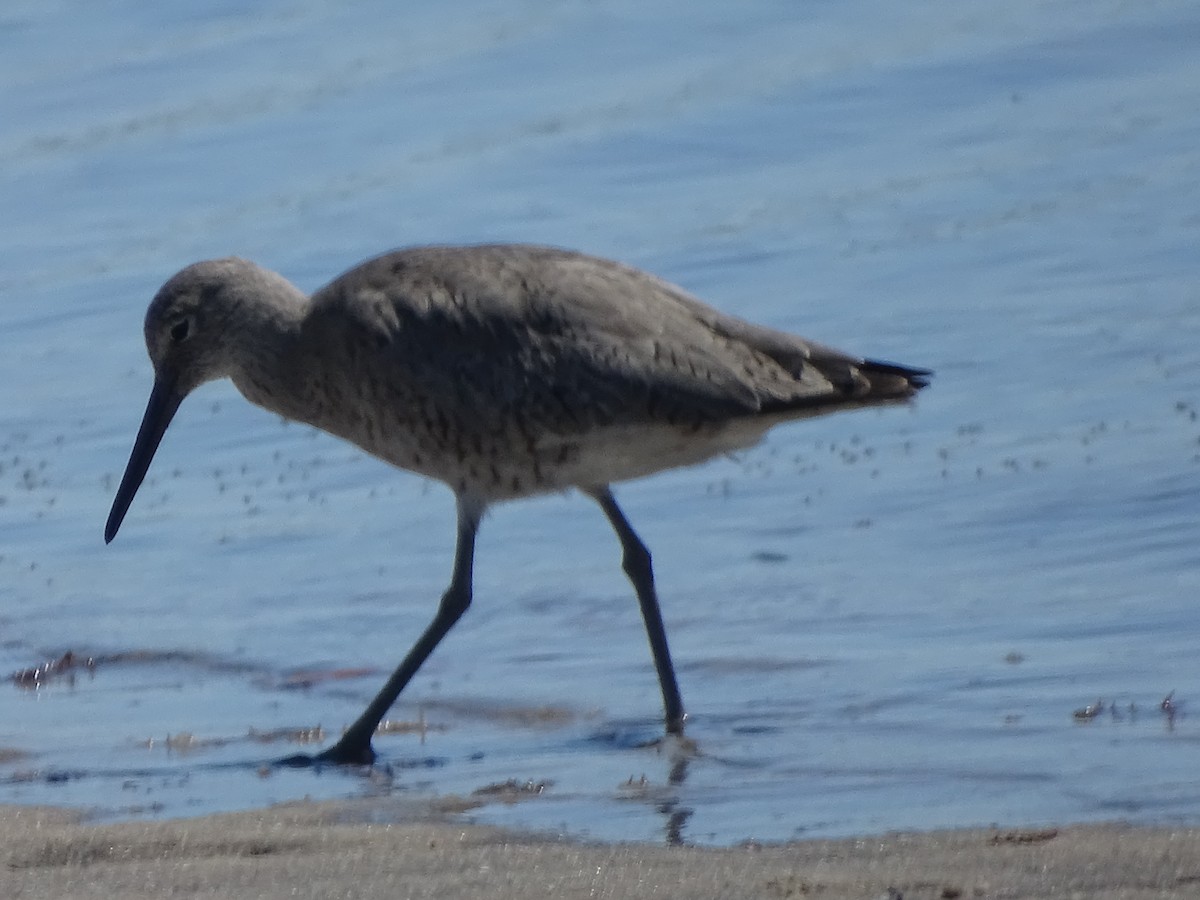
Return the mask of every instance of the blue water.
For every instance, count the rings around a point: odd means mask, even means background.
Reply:
[[[0,683],[0,801],[84,806],[101,818],[189,815],[311,797],[441,798],[512,780],[545,785],[525,803],[484,803],[467,818],[583,836],[716,843],[988,823],[1199,821],[1200,637],[1200,302],[1200,10],[1174,3],[1014,2],[985,11],[944,0],[909,8],[877,1],[676,3],[210,4],[204,12],[131,0],[121,5],[7,4],[0,17],[0,673],[94,656],[32,686]],[[366,256],[406,243],[523,240],[574,246],[644,266],[743,316],[855,351],[937,369],[936,382],[915,405],[787,425],[742,456],[620,487],[617,495],[654,554],[664,611],[699,754],[685,766],[640,743],[657,735],[660,701],[639,617],[603,516],[583,497],[553,497],[496,509],[480,535],[475,604],[393,710],[425,731],[377,739],[384,765],[373,775],[264,770],[263,763],[309,746],[251,734],[348,724],[428,620],[448,577],[453,541],[452,496],[327,437],[249,407],[228,384],[205,387],[185,403],[116,542],[105,548],[101,530],[151,383],[140,319],[158,284],[190,260],[236,252],[313,288]],[[1118,706],[1087,722],[1072,713],[1100,699]],[[1173,689],[1174,718],[1158,708]]]

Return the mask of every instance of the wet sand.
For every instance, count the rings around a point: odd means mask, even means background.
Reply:
[[[581,843],[432,821],[373,825],[366,821],[379,811],[368,802],[331,804],[301,803],[252,812],[173,821],[91,825],[69,810],[0,806],[0,894],[6,897],[275,897],[568,898],[583,897],[795,898],[916,900],[920,898],[1186,898],[1200,894],[1200,829],[1138,828],[1117,824],[1005,830],[975,829],[718,849]]]

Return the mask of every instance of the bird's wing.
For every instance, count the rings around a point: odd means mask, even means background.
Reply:
[[[435,398],[448,415],[530,417],[568,431],[651,421],[698,424],[774,410],[854,401],[867,391],[857,358],[720,313],[667,282],[629,266],[568,251],[521,245],[416,248],[387,254],[346,273],[313,296],[314,316],[338,306],[337,320],[363,362],[380,375]]]

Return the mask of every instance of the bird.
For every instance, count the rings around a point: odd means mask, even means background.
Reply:
[[[451,578],[432,620],[368,706],[333,745],[317,755],[294,758],[315,764],[369,765],[377,759],[371,737],[406,685],[471,604],[475,545],[481,519],[494,503],[576,489],[597,503],[621,544],[622,564],[640,607],[662,695],[665,732],[682,737],[686,716],[664,628],[649,551],[616,502],[611,485],[712,459],[756,444],[776,424],[837,411],[906,401],[930,382],[931,370],[866,359],[720,312],[668,281],[621,262],[556,247],[513,243],[408,247],[385,253],[353,267],[308,296],[280,274],[238,257],[191,263],[163,283],[148,307],[143,331],[155,378],[150,397],[106,524],[105,542],[113,541],[171,421],[187,395],[204,383],[228,377],[247,401],[335,435],[394,466],[447,484],[456,497],[457,535]]]

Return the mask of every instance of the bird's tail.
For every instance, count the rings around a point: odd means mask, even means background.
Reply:
[[[764,403],[760,412],[770,416],[781,414],[787,419],[821,415],[839,410],[903,402],[928,385],[932,371],[883,361],[857,359],[820,345],[808,344],[809,356],[804,362],[801,379],[812,386],[798,396]]]
[[[860,375],[869,383],[867,397],[902,397],[909,396],[928,385],[932,371],[876,360],[865,360],[855,367]]]

